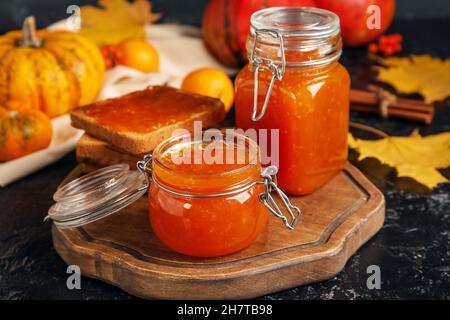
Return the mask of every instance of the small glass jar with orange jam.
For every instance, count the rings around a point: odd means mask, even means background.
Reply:
[[[256,144],[247,138],[239,144],[234,141],[201,139],[192,141],[188,136],[178,136],[161,145],[153,152],[152,167],[152,183],[149,192],[150,219],[153,230],[159,239],[175,251],[189,255],[206,257],[223,255],[240,250],[253,242],[263,229],[266,222],[267,214],[264,206],[257,196],[263,192],[263,185],[253,183],[261,180],[261,166]],[[207,195],[222,194],[222,196],[207,197]]]
[[[258,146],[254,141],[231,130],[225,133],[218,130],[206,131],[201,138],[194,138],[189,134],[172,138],[163,143],[152,153],[152,182],[149,192],[150,219],[153,230],[160,240],[175,251],[191,256],[210,257],[226,255],[240,250],[250,245],[263,230],[267,219],[266,201],[264,177],[274,183],[269,172],[262,173]],[[291,216],[295,224],[299,217]]]
[[[135,201],[148,191],[149,217],[153,231],[162,242],[175,251],[189,256],[208,257],[223,256],[240,250],[250,245],[264,229],[268,211],[281,219],[287,228],[294,229],[302,215],[300,209],[292,204],[284,193],[276,186],[276,167],[261,168],[259,148],[255,141],[230,129],[223,131],[209,129],[198,136],[190,133],[173,137],[163,142],[149,155],[137,163],[138,171],[130,171],[126,165],[115,165],[93,172],[66,184],[55,193],[54,198],[57,202],[49,211],[49,218],[53,219],[56,226],[64,228],[79,226],[94,221],[117,211]]]
[[[347,140],[349,121],[349,103],[350,77],[346,70],[338,61],[341,54],[342,43],[340,33],[339,19],[334,13],[317,8],[295,7],[278,7],[259,10],[251,16],[251,31],[247,41],[247,49],[250,61],[240,72],[235,80],[236,94],[236,123],[239,128],[272,129],[279,129],[279,161],[278,184],[285,192],[298,195],[310,193],[323,185],[345,166],[347,158]],[[268,145],[269,152],[273,147]]]

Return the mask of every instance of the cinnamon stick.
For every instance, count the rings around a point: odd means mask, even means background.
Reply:
[[[388,113],[389,116],[397,117],[422,122],[428,124],[432,122],[432,117],[430,114],[411,111],[400,110],[393,108],[389,108]],[[351,104],[351,110],[362,112],[375,113],[379,113],[379,109],[371,106],[365,105],[359,105]]]
[[[351,109],[356,111],[376,113],[385,113],[386,116],[398,117],[423,122],[427,124],[431,123],[434,115],[434,106],[431,104],[427,104],[419,100],[395,98],[390,100],[385,110],[381,110],[382,98],[379,93],[368,91],[355,89],[351,89],[350,95]]]

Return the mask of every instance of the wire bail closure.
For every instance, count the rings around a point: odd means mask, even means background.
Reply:
[[[284,48],[284,42],[283,35],[278,31],[270,29],[256,29],[255,34],[253,48],[250,58],[252,65],[252,70],[254,74],[254,103],[252,117],[253,122],[259,121],[265,114],[269,101],[272,90],[276,80],[281,80],[286,70],[286,60]],[[281,69],[273,60],[257,57],[255,53],[257,48],[258,36],[261,34],[267,34],[275,38],[279,39],[279,50],[281,57]],[[272,71],[272,76],[264,101],[261,111],[258,115],[258,76],[260,68],[263,68],[263,63],[270,70]]]
[[[190,194],[173,190],[165,186],[155,178],[151,167],[152,159],[151,153],[144,156],[143,160],[137,162],[137,169],[142,173],[147,175],[148,183],[141,188],[147,189],[152,182],[161,189],[169,193],[177,196],[193,198],[212,198],[233,195],[249,189],[256,185],[264,184],[264,191],[259,196],[260,201],[264,204],[271,213],[283,221],[286,227],[291,230],[295,229],[301,218],[302,213],[300,208],[291,204],[288,197],[277,185],[276,175],[278,171],[277,166],[270,166],[262,170],[261,176],[264,180],[260,181],[255,181],[238,189],[222,193],[206,194]],[[276,192],[283,204],[285,209],[288,213],[289,217],[285,216],[272,195],[272,192]]]
[[[150,179],[151,177],[152,179],[152,172],[153,172],[151,167],[152,163],[152,158],[153,158],[152,154],[146,154],[145,156],[144,154],[143,160],[138,161],[136,164],[137,169],[142,173],[147,173]]]
[[[149,186],[151,181],[153,181],[152,159],[153,158],[152,154],[148,154],[144,155],[143,160],[138,161],[136,164],[138,171],[146,175],[147,177],[147,184],[143,185],[140,189],[148,189]]]
[[[288,197],[277,185],[277,181],[276,176],[278,169],[276,166],[270,166],[262,170],[262,176],[264,178],[265,192],[261,193],[259,197],[260,199],[272,214],[281,219],[284,223],[287,228],[291,230],[295,229],[301,218],[302,212],[300,208],[296,206],[292,205]],[[290,217],[288,218],[285,216],[274,199],[272,195],[274,191],[277,193]]]

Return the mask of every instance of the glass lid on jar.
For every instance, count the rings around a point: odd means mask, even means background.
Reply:
[[[124,164],[120,164],[107,167],[85,175],[59,187],[53,198],[56,202],[49,210],[46,220],[51,219],[55,225],[61,228],[69,228],[84,225],[112,214],[124,208],[137,200],[147,191],[148,185],[146,174],[142,172],[130,170],[128,165]]]
[[[290,37],[308,39],[313,39],[328,38],[339,33],[340,29],[339,17],[331,11],[317,8],[307,7],[276,7],[259,10],[251,16],[251,33],[253,34],[258,30],[275,30],[286,37]],[[278,42],[272,37],[269,36],[264,39],[270,42]]]
[[[267,64],[270,69],[278,68],[278,78],[281,79],[285,68],[290,66],[297,67],[319,65],[338,60],[342,50],[339,17],[333,12],[317,8],[303,7],[274,7],[260,10],[254,13],[251,17],[250,33],[246,45],[247,51],[250,61],[254,65],[260,65],[262,61]]]

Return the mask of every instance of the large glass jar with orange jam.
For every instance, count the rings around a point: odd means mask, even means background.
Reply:
[[[348,72],[338,61],[342,45],[340,34],[339,18],[333,13],[322,9],[299,7],[280,7],[260,10],[251,16],[251,31],[247,41],[247,49],[250,61],[239,73],[235,81],[236,91],[236,123],[239,128],[278,129],[279,141],[277,145],[267,145],[272,160],[278,155],[278,185],[286,192],[299,195],[311,193],[329,180],[344,167],[347,157],[347,138],[349,122],[349,100],[350,80]],[[259,141],[260,145],[269,142]]]

